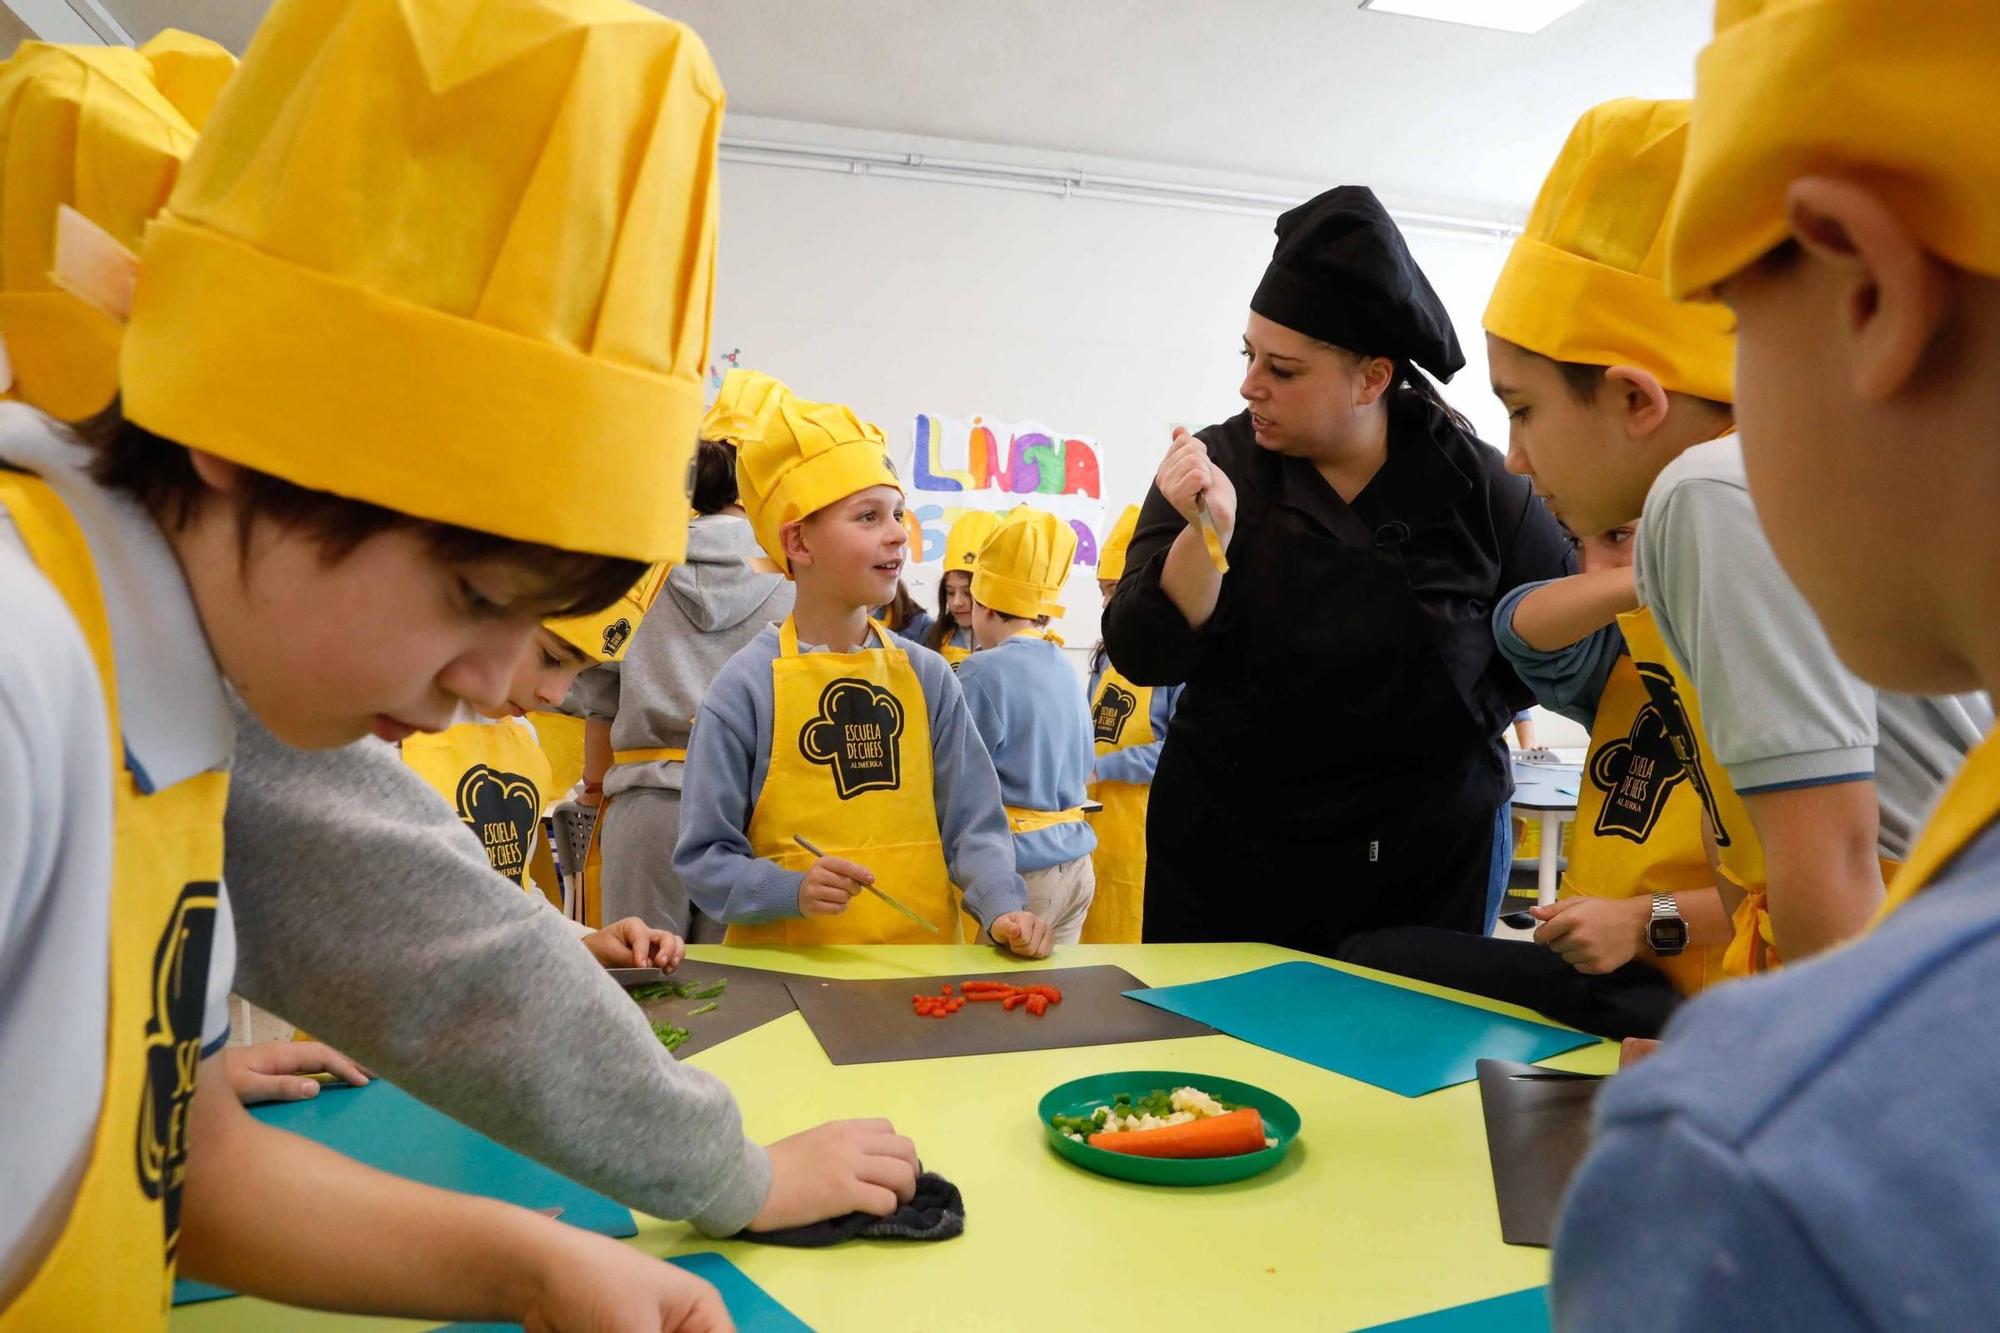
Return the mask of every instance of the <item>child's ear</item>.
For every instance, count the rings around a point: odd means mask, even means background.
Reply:
[[[788,564],[794,569],[811,565],[812,556],[805,537],[805,525],[803,520],[786,524],[780,530],[780,541]]]
[[[1836,321],[1854,392],[1866,402],[1890,398],[1907,386],[1947,316],[1950,280],[1944,264],[1927,251],[1876,192],[1853,182],[1826,177],[1805,177],[1793,182],[1787,196],[1787,222],[1811,263],[1822,266],[1837,285]]]
[[[218,492],[228,493],[237,489],[244,471],[240,465],[203,450],[189,448],[191,463],[196,474],[205,485]]]
[[[1626,433],[1633,439],[1640,440],[1650,436],[1666,419],[1670,405],[1668,394],[1657,377],[1642,368],[1625,365],[1609,367],[1604,374],[1606,386],[1623,408]]]

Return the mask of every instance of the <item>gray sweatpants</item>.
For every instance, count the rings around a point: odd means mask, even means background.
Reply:
[[[600,837],[602,858],[601,907],[605,923],[636,915],[655,928],[668,929],[695,943],[720,943],[725,925],[707,917],[690,903],[684,884],[675,873],[671,861],[680,831],[681,793],[663,788],[632,788],[615,796],[605,809]]]

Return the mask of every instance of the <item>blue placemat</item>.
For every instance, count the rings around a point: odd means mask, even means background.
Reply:
[[[385,1081],[378,1078],[363,1088],[329,1086],[309,1102],[263,1104],[251,1113],[270,1125],[301,1135],[376,1168],[423,1183],[539,1209],[562,1207],[561,1222],[609,1236],[626,1237],[637,1233],[632,1217],[627,1209],[426,1106]],[[227,1290],[192,1281],[178,1281],[173,1302],[179,1305],[231,1295]]]
[[[1376,1326],[1364,1333],[1384,1333],[1389,1330],[1407,1330],[1411,1333],[1547,1333],[1551,1326],[1546,1287],[1538,1287]]]
[[[812,1333],[810,1326],[799,1319],[720,1253],[701,1252],[672,1258],[667,1261],[707,1281],[717,1288],[739,1333]],[[498,1333],[503,1330],[518,1330],[519,1325],[462,1323],[447,1326],[458,1333]]]
[[[1596,1038],[1564,1028],[1516,1018],[1309,962],[1293,961],[1211,981],[1125,992],[1131,997],[1200,1021],[1232,1036],[1410,1098],[1474,1079],[1479,1058],[1532,1062],[1595,1042]]]

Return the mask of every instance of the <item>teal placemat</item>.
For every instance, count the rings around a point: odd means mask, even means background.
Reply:
[[[562,1207],[561,1222],[609,1236],[628,1237],[637,1230],[629,1210],[421,1103],[380,1078],[362,1089],[330,1085],[311,1101],[269,1104],[252,1108],[252,1114],[264,1122],[315,1141],[373,1167],[423,1183],[539,1209]],[[178,1281],[173,1302],[178,1305],[233,1295],[228,1290],[190,1281]]]
[[[1561,1027],[1516,1018],[1310,962],[1293,961],[1206,982],[1125,992],[1131,997],[1196,1020],[1235,1037],[1410,1098],[1474,1079],[1479,1058],[1533,1062],[1596,1042],[1596,1038]]]
[[[739,1333],[812,1333],[810,1326],[799,1319],[725,1257],[716,1252],[700,1252],[666,1260],[707,1281],[717,1288]],[[457,1333],[498,1333],[503,1330],[518,1330],[519,1325],[462,1323],[448,1326]]]
[[[1409,1333],[1547,1333],[1551,1326],[1546,1287],[1538,1287],[1376,1326],[1365,1333],[1384,1333],[1389,1330],[1405,1330]]]

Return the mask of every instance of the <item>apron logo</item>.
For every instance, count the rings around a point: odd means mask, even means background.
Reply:
[[[897,790],[900,785],[899,741],[904,719],[902,702],[892,693],[859,679],[839,678],[828,684],[819,699],[819,713],[802,728],[799,741],[801,754],[811,763],[832,767],[837,796],[843,801],[872,790]]]
[[[621,617],[605,628],[603,634],[602,653],[605,658],[613,658],[629,638],[632,632],[632,625],[628,618]]]
[[[1099,743],[1117,745],[1125,725],[1137,708],[1137,695],[1108,680],[1104,684],[1093,714],[1094,740]]]
[[[516,881],[522,876],[534,824],[541,810],[540,792],[528,778],[480,764],[469,769],[460,780],[454,797],[458,815],[480,838],[492,868]]]
[[[179,1240],[181,1196],[186,1170],[188,1114],[200,1061],[209,968],[218,903],[218,885],[212,881],[184,885],[156,947],[152,971],[151,1014],[145,1029],[146,1082],[142,1090],[135,1150],[139,1186],[148,1199],[163,1201],[164,1257],[170,1264]]]
[[[1627,740],[1606,747],[1590,764],[1592,782],[1608,794],[1597,823],[1598,831],[1643,843],[1655,824],[1673,786],[1684,780],[1691,783],[1703,802],[1718,848],[1732,845],[1731,836],[1720,817],[1716,799],[1702,765],[1694,727],[1682,702],[1671,671],[1662,664],[1636,661],[1634,665],[1651,701],[1636,716]]]

